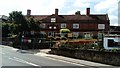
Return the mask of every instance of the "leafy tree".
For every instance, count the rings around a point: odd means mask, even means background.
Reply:
[[[25,19],[24,16],[23,16],[21,11],[11,11],[13,12],[9,13],[9,21],[12,22],[13,22],[20,25],[21,24],[22,24]]]
[[[28,28],[31,30],[36,31],[40,31],[40,29],[41,29],[39,25],[41,23],[39,21],[34,19],[34,18],[31,17],[27,19],[28,23]]]
[[[60,29],[60,33],[69,33],[71,31],[69,29],[63,28],[65,29]]]
[[[20,32],[27,31],[28,29],[28,23],[25,18],[22,14],[22,12],[20,11],[14,11],[10,13],[9,14],[9,20],[10,22],[15,24],[16,26],[16,30],[14,31],[18,31],[16,33],[18,34]]]
[[[12,35],[13,34],[17,34],[18,33],[17,28],[18,26],[17,25],[13,23],[8,23],[10,24],[9,29]]]
[[[8,23],[4,23],[3,21],[2,26],[2,37],[8,37],[8,36],[10,32],[10,24]]]
[[[41,29],[39,25],[40,23],[40,21],[35,19],[32,17],[25,17],[24,14],[23,16],[21,11],[20,11],[14,11],[10,13],[9,14],[9,21],[14,24],[11,26],[11,30],[14,31],[12,32],[18,34],[24,32],[33,30],[31,31],[40,31],[40,29]],[[14,30],[15,27],[16,30]]]
[[[70,33],[70,30],[66,28],[62,28],[64,29],[60,29],[61,36],[66,37],[67,37],[67,34]]]

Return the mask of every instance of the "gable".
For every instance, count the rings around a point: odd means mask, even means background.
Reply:
[[[55,18],[56,19],[56,23],[61,22],[67,23],[66,22],[68,21],[61,15],[53,15],[55,14],[51,15],[41,20],[45,23],[47,22],[51,22],[51,18]]]

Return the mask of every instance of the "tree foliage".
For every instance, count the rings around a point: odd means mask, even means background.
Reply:
[[[64,29],[60,29],[60,33],[70,33],[70,30],[65,28]]]
[[[10,31],[10,24],[8,23],[4,23],[3,21],[2,26],[2,37],[7,37],[9,35]]]
[[[27,19],[28,24],[29,22],[28,27],[29,29],[35,31],[40,31],[40,29],[41,29],[39,25],[41,23],[39,21],[31,17]]]
[[[14,11],[10,13],[9,14],[9,22],[13,23],[13,27],[12,25],[11,30],[13,30],[14,33],[18,34],[24,32],[33,30],[31,31],[39,31],[40,29],[39,24],[40,22],[39,21],[34,19],[35,18],[29,17],[27,18],[26,16],[22,15],[22,12],[20,11]],[[16,30],[14,30],[15,27]]]
[[[25,19],[24,16],[23,16],[21,11],[11,11],[13,12],[9,13],[9,21],[12,22],[13,22],[20,25],[24,23]]]
[[[62,28],[64,29],[60,29],[61,37],[67,37],[67,34],[70,33],[70,30],[66,28]]]

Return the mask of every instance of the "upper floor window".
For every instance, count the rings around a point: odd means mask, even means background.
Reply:
[[[105,29],[105,24],[98,24],[98,29]]]
[[[79,29],[79,24],[73,24],[73,29]]]
[[[49,26],[49,29],[52,29],[52,26]]]
[[[66,24],[64,22],[62,25],[61,23],[61,28],[66,28]]]
[[[56,22],[56,18],[51,18],[51,22]]]
[[[56,26],[52,27],[55,29],[56,29]]]

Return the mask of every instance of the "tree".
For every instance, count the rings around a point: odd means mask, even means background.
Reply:
[[[71,31],[69,29],[63,28],[65,29],[60,29],[60,33],[69,33]]]
[[[67,34],[70,33],[70,30],[66,28],[62,28],[64,29],[60,29],[61,36],[66,37],[67,37]]]
[[[35,31],[40,31],[41,28],[39,24],[41,23],[37,20],[31,17],[27,19],[28,24],[29,22],[28,27],[29,29]]]
[[[40,31],[40,29],[41,29],[39,25],[40,23],[40,21],[35,19],[32,17],[25,17],[24,14],[23,16],[21,11],[20,11],[14,11],[10,13],[9,14],[9,20],[10,22],[15,24],[16,26],[16,30],[13,30],[18,34],[21,33],[28,31],[26,32],[31,31]],[[14,28],[13,26],[12,29]],[[17,31],[18,32],[16,32],[16,31]]]
[[[14,11],[10,13],[9,14],[9,20],[12,24],[13,23],[17,25],[16,30],[18,31],[17,34],[20,32],[27,31],[28,29],[28,22],[26,20],[24,16],[23,16],[21,11]]]
[[[8,23],[3,22],[2,25],[2,37],[8,37],[8,36],[10,33],[10,24]]]
[[[17,28],[18,26],[17,25],[13,23],[8,23],[10,24],[9,29],[11,34],[17,34],[18,33]]]
[[[23,16],[21,11],[11,11],[13,12],[9,13],[9,21],[12,22],[13,22],[20,25],[21,23],[22,25],[24,20],[25,20],[24,16]]]

